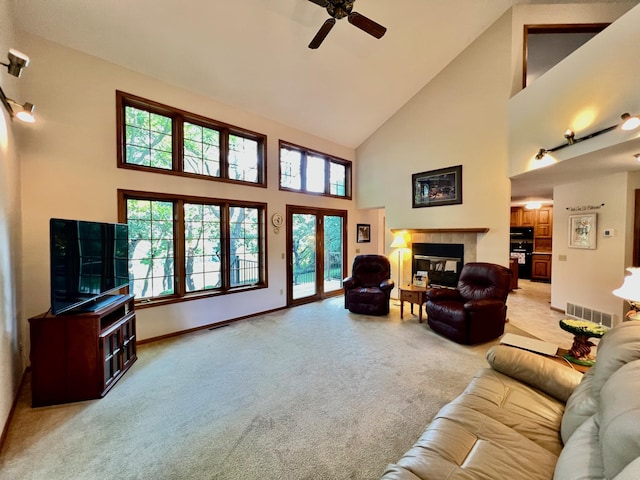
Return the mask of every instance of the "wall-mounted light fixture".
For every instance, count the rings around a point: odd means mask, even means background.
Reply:
[[[613,130],[619,127],[623,130],[630,131],[640,127],[640,117],[636,116],[632,116],[628,113],[624,113],[621,117],[623,123],[611,126],[579,138],[575,138],[575,133],[569,129],[565,131],[564,136],[567,142],[550,149],[540,148],[535,157],[536,160],[540,160],[544,158],[547,153],[551,153],[569,146],[598,136]]]
[[[0,86],[0,100],[11,116],[17,118],[22,121],[28,123],[35,123],[35,118],[33,114],[35,108],[33,104],[28,102],[21,104],[7,97]],[[8,55],[9,63],[0,62],[0,65],[6,66],[10,75],[20,77],[22,70],[28,66],[30,60],[28,56],[14,49],[10,49]]]

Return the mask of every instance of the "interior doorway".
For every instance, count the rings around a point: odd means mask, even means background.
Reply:
[[[314,301],[331,296],[343,294],[342,281],[346,274],[346,237],[347,211],[320,209],[309,207],[287,206],[287,305],[291,306]]]

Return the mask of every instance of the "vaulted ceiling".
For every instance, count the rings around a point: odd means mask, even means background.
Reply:
[[[512,5],[518,3],[572,3],[572,0],[384,0],[356,0],[354,10],[388,28],[386,35],[378,40],[352,25],[345,19],[339,20],[319,49],[311,50],[307,46],[328,16],[326,10],[309,0],[190,0],[186,2],[171,0],[11,0],[18,28],[233,106],[352,148],[356,148]]]

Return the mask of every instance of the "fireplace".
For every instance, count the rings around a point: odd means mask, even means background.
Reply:
[[[419,275],[425,271],[428,276],[430,285],[450,287],[456,287],[464,261],[464,244],[426,243],[413,243],[412,248],[412,275]]]

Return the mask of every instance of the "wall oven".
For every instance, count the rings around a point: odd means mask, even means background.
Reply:
[[[534,237],[534,231],[533,227],[511,227],[510,232],[510,257],[518,259],[518,278],[529,279],[531,278],[532,266],[532,260]]]

